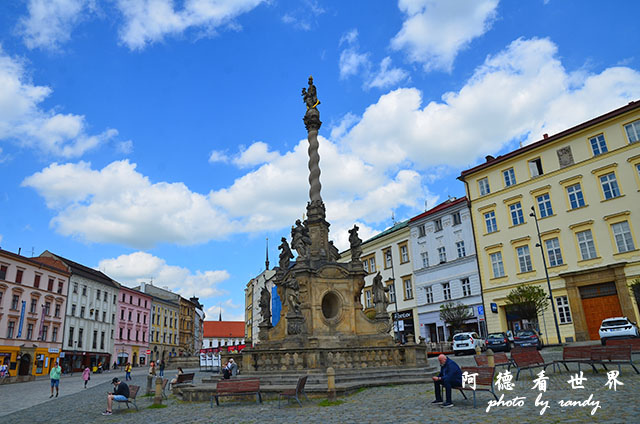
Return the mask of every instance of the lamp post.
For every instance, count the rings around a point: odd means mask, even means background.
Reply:
[[[396,289],[394,271],[391,249],[386,251],[386,258],[391,265],[392,277],[392,281],[394,292],[395,315],[394,324],[394,333],[397,328],[397,335],[395,336],[396,340],[402,343],[402,339],[399,327],[398,319],[399,317],[398,308],[398,304],[397,300],[398,298],[398,294]]]
[[[549,299],[551,303],[552,311],[554,319],[557,336],[558,343],[562,344],[559,328],[558,322],[556,314],[550,281],[544,251],[542,244],[538,221],[534,206],[532,206],[530,216],[534,218],[538,237],[538,243],[535,245],[540,248],[548,288],[549,294]]]

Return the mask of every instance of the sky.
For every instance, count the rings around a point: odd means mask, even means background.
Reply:
[[[301,92],[311,74],[317,88],[322,126],[319,132],[322,193],[331,227],[330,237],[341,250],[349,247],[347,229],[358,223],[362,240],[452,197],[464,196],[464,185],[455,177],[490,154],[495,156],[535,141],[640,98],[640,33],[637,29],[640,2],[581,0],[407,0],[391,1],[351,0],[17,0],[0,2],[0,247],[29,257],[47,250],[99,270],[128,287],[151,281],[186,296],[199,296],[209,319],[243,320],[245,284],[264,270],[267,247],[272,268],[277,262],[279,240],[304,213],[308,197],[307,141]]]

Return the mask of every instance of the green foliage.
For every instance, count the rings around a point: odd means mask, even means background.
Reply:
[[[340,405],[344,403],[344,401],[342,400],[328,401],[330,400],[326,399],[318,403],[318,405],[324,407]]]
[[[460,302],[455,303],[449,302],[440,306],[440,316],[441,320],[451,327],[450,333],[453,334],[462,327],[465,321],[473,317],[473,316],[468,306],[463,304]]]
[[[533,322],[537,322],[539,314],[543,313],[549,305],[549,298],[544,289],[536,285],[528,285],[526,286],[520,286],[512,290],[507,296],[506,304],[508,305],[509,310],[516,314],[521,318]]]
[[[639,308],[640,306],[640,278],[636,278],[628,285],[631,289],[637,304]]]

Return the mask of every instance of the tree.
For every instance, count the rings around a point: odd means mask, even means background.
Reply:
[[[640,278],[637,278],[633,280],[629,286],[631,289],[637,304],[640,308]]]
[[[506,304],[508,305],[509,309],[519,316],[520,318],[525,319],[531,322],[538,322],[538,316],[545,311],[549,304],[549,297],[545,291],[540,286],[532,285],[528,285],[526,286],[520,286],[512,290],[507,296]]]
[[[451,335],[462,327],[465,321],[473,317],[472,313],[470,311],[468,306],[463,304],[460,302],[455,303],[449,302],[440,306],[440,319],[451,327]]]

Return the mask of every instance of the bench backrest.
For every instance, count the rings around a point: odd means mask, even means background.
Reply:
[[[217,386],[217,393],[234,393],[255,392],[259,391],[260,387],[259,379],[243,379],[241,380],[222,380],[218,381]]]
[[[494,353],[494,363],[497,364],[507,364],[511,361],[510,360],[505,353]]]
[[[193,381],[195,373],[185,373],[177,376],[177,382],[175,383],[182,383],[188,381]]]
[[[308,376],[305,375],[305,376],[299,378],[297,384],[296,389],[296,393],[300,394],[301,393],[304,391],[304,387],[305,387]]]
[[[632,350],[632,352],[640,352],[640,338],[633,338],[631,339],[615,339],[607,340],[606,342],[607,346],[622,345],[626,346],[627,345],[631,346]]]
[[[494,365],[508,364],[510,361],[505,353],[494,353]],[[473,355],[477,366],[482,367],[488,366],[488,358],[486,354],[482,355]]]
[[[486,355],[474,355],[474,358],[476,363],[478,367],[487,366],[488,364],[488,360]]]
[[[164,390],[166,386],[167,385],[169,380],[167,379],[163,379],[162,382],[162,389]]]
[[[494,367],[478,366],[480,367],[462,367],[463,374],[465,371],[471,374],[477,373],[478,375],[475,377],[476,385],[492,386],[494,378]]]
[[[631,345],[626,346],[612,346],[592,347],[591,354],[591,359],[598,361],[631,361]]]
[[[514,361],[518,367],[521,367],[538,364],[544,364],[544,360],[540,354],[535,348],[531,350],[524,350],[516,351],[512,352],[511,356]]]
[[[591,346],[565,346],[563,349],[563,360],[591,360]]]
[[[140,386],[134,385],[130,385],[129,388],[129,399],[135,399],[140,388]]]

